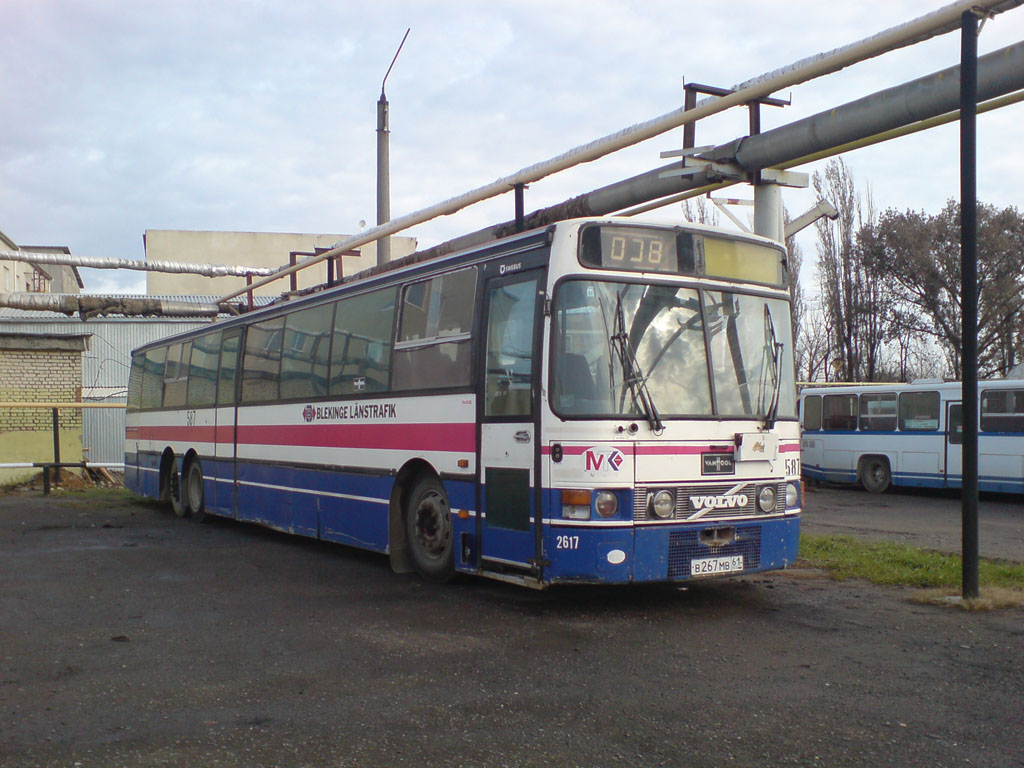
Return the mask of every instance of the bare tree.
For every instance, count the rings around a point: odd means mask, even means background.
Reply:
[[[785,243],[788,255],[788,265],[787,279],[791,300],[791,316],[795,362],[797,372],[801,370],[801,356],[804,346],[801,339],[805,322],[806,308],[800,273],[803,261],[802,251],[794,235],[786,238]],[[784,220],[787,225],[791,221],[788,211],[784,208]]]
[[[810,304],[804,314],[804,324],[796,346],[797,374],[798,380],[811,382],[823,379],[829,381],[829,367],[831,352],[831,330],[820,308]]]
[[[707,204],[707,199],[704,195],[693,199],[687,199],[682,202],[682,210],[683,218],[689,222],[712,226],[719,226],[719,219],[718,212],[713,208]]]
[[[890,308],[890,298],[882,283],[870,280],[857,247],[857,233],[870,224],[875,214],[869,190],[865,196],[857,193],[852,173],[841,159],[833,159],[827,164],[824,174],[814,173],[813,185],[819,199],[830,201],[840,213],[836,221],[824,219],[817,222],[818,277],[823,313],[833,330],[832,344],[839,377],[845,381],[876,380],[880,367]]]

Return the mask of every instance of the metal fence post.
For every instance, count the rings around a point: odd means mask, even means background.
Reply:
[[[53,448],[53,452],[55,465],[54,470],[54,484],[59,486],[61,478],[60,471],[60,461],[61,463],[60,450],[59,417],[59,409],[55,407],[52,410]]]

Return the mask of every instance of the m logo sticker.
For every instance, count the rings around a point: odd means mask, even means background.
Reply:
[[[615,448],[606,448],[590,447],[585,450],[583,454],[585,462],[585,467],[586,471],[593,471],[597,472],[606,471],[618,472],[624,460],[622,452]]]

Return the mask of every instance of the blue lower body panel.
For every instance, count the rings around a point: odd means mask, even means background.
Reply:
[[[548,530],[547,548],[549,564],[545,570],[545,582],[615,583],[681,581],[704,577],[691,577],[691,561],[709,558],[729,558],[739,555],[743,557],[743,573],[782,569],[791,564],[797,556],[800,522],[799,514],[761,521],[723,522],[703,522],[699,524],[589,528],[552,524]],[[735,528],[735,539],[729,543],[714,548],[701,541],[701,532],[708,529]]]

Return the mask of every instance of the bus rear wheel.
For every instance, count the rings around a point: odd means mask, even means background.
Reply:
[[[208,519],[205,512],[204,481],[200,461],[196,458],[189,463],[185,476],[183,494],[188,513],[198,522],[204,522]]]
[[[869,457],[863,461],[861,472],[861,483],[866,490],[872,493],[882,493],[887,490],[891,483],[891,474],[889,465],[887,460],[881,457]]]
[[[447,495],[440,480],[435,477],[425,477],[418,480],[409,495],[406,510],[406,532],[414,565],[419,574],[430,581],[441,582],[449,581],[454,575],[453,540],[451,511]]]
[[[183,487],[183,478],[175,463],[171,468],[168,482],[171,505],[174,512],[177,517],[184,517],[188,516],[189,512],[185,498]]]

